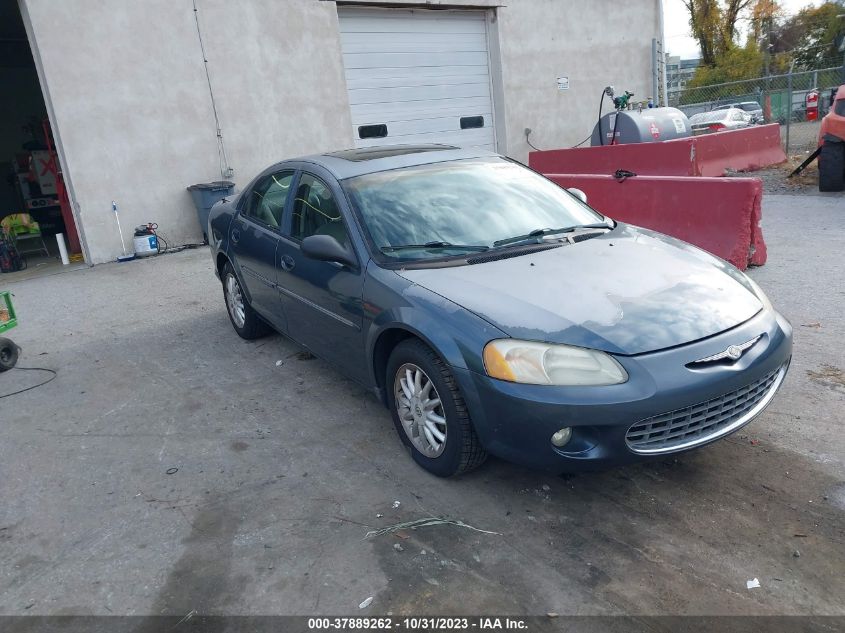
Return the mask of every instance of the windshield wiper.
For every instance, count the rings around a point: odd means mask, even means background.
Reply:
[[[469,245],[453,244],[441,241],[433,241],[422,244],[411,244],[392,246],[384,246],[379,248],[383,252],[394,252],[408,250],[429,250],[433,249],[446,250],[452,249],[479,252],[488,250],[490,248],[485,245]]]
[[[573,232],[579,229],[594,229],[602,228],[609,229],[614,228],[607,222],[601,222],[601,223],[583,224],[569,226],[555,229],[547,228],[535,229],[527,234],[499,240],[492,243],[495,247],[525,243],[541,243],[544,236]]]

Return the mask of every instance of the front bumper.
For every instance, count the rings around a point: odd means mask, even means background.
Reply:
[[[780,314],[763,311],[742,325],[707,339],[672,349],[635,356],[615,356],[630,375],[625,384],[597,387],[556,387],[518,384],[501,381],[466,369],[453,369],[469,409],[477,433],[488,452],[506,460],[557,473],[606,468],[690,449],[709,443],[736,431],[762,412],[782,383],[792,352],[792,327]],[[675,449],[635,452],[626,441],[626,433],[633,424],[724,397],[732,392],[739,392],[770,375],[778,376],[760,407],[748,408],[747,413],[712,436],[706,434]],[[685,365],[757,337],[761,338],[734,363],[715,363],[690,368]],[[550,440],[552,434],[566,426],[573,428],[572,439],[562,448],[553,447]]]

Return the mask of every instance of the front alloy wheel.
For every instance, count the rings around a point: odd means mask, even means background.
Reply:
[[[387,388],[387,399],[395,427],[404,445],[408,447],[413,458],[421,467],[438,476],[446,477],[466,472],[480,465],[487,455],[474,429],[468,410],[451,369],[435,351],[419,339],[409,338],[398,344],[391,354],[387,364],[387,378],[392,380],[392,388]]]
[[[447,441],[447,423],[441,400],[434,384],[422,369],[412,363],[406,363],[398,369],[394,383],[394,392],[396,409],[406,434],[415,448],[428,458],[436,458],[442,454]]]

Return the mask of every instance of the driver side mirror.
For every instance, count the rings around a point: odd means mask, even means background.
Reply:
[[[335,238],[329,235],[312,235],[303,239],[301,246],[301,251],[304,256],[318,261],[335,262],[346,266],[353,267],[357,266],[357,261],[350,248],[341,245]]]
[[[567,188],[567,191],[586,204],[587,202],[587,196],[585,192],[577,188]]]

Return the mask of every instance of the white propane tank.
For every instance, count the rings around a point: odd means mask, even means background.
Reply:
[[[143,225],[136,228],[133,243],[136,257],[142,257],[159,254],[158,239],[154,231],[149,226]]]

